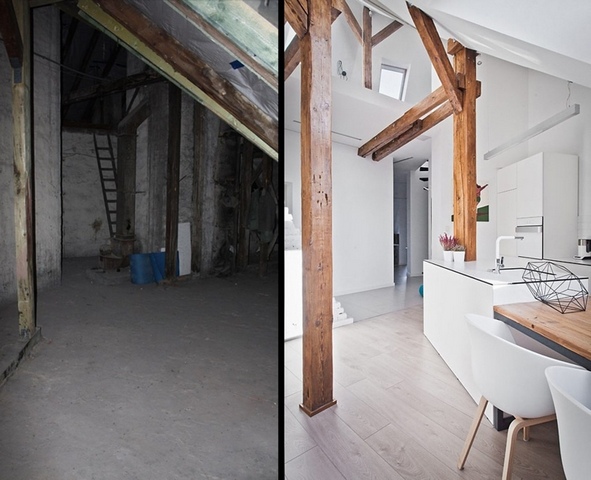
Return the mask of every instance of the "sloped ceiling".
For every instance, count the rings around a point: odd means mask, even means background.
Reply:
[[[591,3],[577,0],[519,0],[497,0],[493,1],[471,0],[416,0],[411,3],[425,12],[434,19],[442,38],[455,38],[467,47],[482,53],[591,88],[591,29],[588,22],[591,17]],[[413,25],[405,0],[359,0],[362,4],[387,12],[404,22]]]
[[[278,15],[277,0],[234,0],[230,2],[199,0],[77,0],[75,6],[77,14],[143,60],[161,75],[177,85],[213,112],[272,158],[278,160],[278,97],[277,93],[278,63]]]

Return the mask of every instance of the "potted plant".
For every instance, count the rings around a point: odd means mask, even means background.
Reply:
[[[453,261],[456,262],[463,263],[465,259],[465,247],[459,243],[454,246],[454,247],[452,251],[453,255]]]
[[[445,233],[439,236],[439,241],[443,249],[444,261],[449,261],[449,262],[453,261],[453,253],[454,247],[458,246],[458,241],[453,235],[449,235]]]

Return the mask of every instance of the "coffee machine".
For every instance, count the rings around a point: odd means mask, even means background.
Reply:
[[[580,259],[586,259],[591,258],[591,239],[579,239],[578,242],[578,252],[576,256],[575,254],[575,258]]]

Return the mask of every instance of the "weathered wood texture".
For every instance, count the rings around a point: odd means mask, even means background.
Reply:
[[[372,89],[373,84],[372,73],[372,19],[370,9],[364,6],[363,11],[363,39],[362,43],[363,53],[363,80],[365,88]]]
[[[301,55],[300,48],[299,39],[296,35],[292,40],[289,45],[284,54],[284,81],[288,79],[300,63],[301,61]],[[341,12],[333,7],[331,11],[331,24],[340,16]]]
[[[350,8],[346,0],[333,0],[333,8],[344,14],[347,23],[351,29],[355,37],[360,44],[362,43],[362,29]]]
[[[297,36],[301,38],[308,32],[308,9],[307,0],[285,0],[284,5],[284,15],[286,20],[294,30]]]
[[[375,161],[379,161],[416,138],[448,117],[453,113],[453,109],[451,106],[450,102],[446,102],[423,119],[421,120],[417,120],[411,125],[412,126],[397,137],[374,152],[371,158]]]
[[[243,269],[248,266],[250,246],[250,231],[248,228],[248,218],[249,208],[251,201],[252,186],[253,180],[252,170],[253,166],[254,147],[251,142],[245,141],[243,145],[240,168],[240,219],[239,238],[237,256],[237,262],[238,268]]]
[[[284,81],[286,81],[301,62],[301,55],[299,38],[295,36],[290,43],[284,53]]]
[[[167,281],[173,281],[176,275],[176,257],[178,246],[179,195],[180,167],[181,120],[181,91],[175,84],[169,84],[168,107],[169,111],[167,179],[166,216],[166,235],[165,246],[166,250],[165,259],[165,276]]]
[[[278,121],[263,111],[229,82],[214,71],[194,50],[190,50],[165,31],[157,26],[135,8],[127,3],[111,0],[79,0],[79,6],[83,15],[104,31],[122,41],[124,45],[142,58],[172,81],[183,87],[186,91],[245,137],[252,141],[273,158],[278,158]]]
[[[23,47],[22,67],[20,69],[20,75],[15,75],[12,87],[12,108],[15,198],[15,225],[16,267],[19,331],[20,336],[25,339],[31,338],[36,329],[36,297],[35,288],[36,278],[35,231],[33,214],[34,210],[32,163],[32,138],[30,73],[31,69],[30,44],[30,10],[27,5],[20,2],[15,2],[15,13],[19,28]]]
[[[454,209],[454,236],[466,247],[466,261],[476,260],[477,195],[476,156],[476,100],[478,92],[478,87],[476,79],[476,51],[464,48],[454,55],[456,71],[464,77],[463,107],[461,112],[454,112],[453,137],[454,155],[453,159]]]
[[[258,76],[277,92],[278,88],[278,52],[277,29],[258,14],[248,5],[244,2],[207,2],[199,1],[188,4],[180,0],[168,0],[181,14],[239,60],[250,70]]]
[[[135,215],[136,187],[137,129],[150,113],[149,103],[144,100],[118,123],[117,138],[117,202],[116,225],[116,235],[120,238],[133,238],[135,234]]]
[[[432,64],[447,94],[449,100],[453,107],[455,112],[460,112],[462,109],[462,94],[457,85],[457,79],[453,68],[449,60],[445,49],[432,19],[422,11],[416,7],[407,4],[414,23],[430,58]]]
[[[301,408],[311,416],[335,404],[333,393],[332,322],[332,174],[331,106],[331,0],[317,0],[309,2],[310,30],[302,40],[301,142],[303,281],[303,398]]]
[[[91,99],[95,99],[120,92],[122,92],[142,86],[158,82],[161,82],[165,80],[162,76],[153,70],[132,75],[109,82],[99,84],[80,90],[69,93],[62,101],[63,105],[75,103]]]
[[[372,37],[372,47],[374,47],[390,36],[398,30],[403,26],[403,24],[395,20],[381,30]]]
[[[412,127],[416,121],[440,105],[447,101],[447,96],[442,86],[437,89],[406,112],[401,117],[359,148],[358,155],[363,157],[367,156],[394,139]]]

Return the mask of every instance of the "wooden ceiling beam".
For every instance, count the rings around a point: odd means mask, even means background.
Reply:
[[[63,99],[62,104],[65,105],[98,98],[131,89],[166,80],[159,74],[151,69],[148,71],[132,75],[109,82],[92,86],[92,87],[70,93]]]
[[[446,51],[432,19],[421,10],[407,3],[409,11],[428,54],[432,64],[447,94],[449,100],[452,105],[455,112],[462,112],[462,91],[458,88],[456,75],[447,55]]]
[[[308,32],[308,20],[307,1],[291,0],[285,0],[284,5],[284,17],[293,29],[298,37],[301,38]]]
[[[359,23],[352,12],[346,0],[333,0],[333,8],[343,13],[346,21],[350,27],[354,35],[360,44],[362,44],[362,31],[361,27]]]
[[[22,67],[23,59],[23,45],[18,23],[12,0],[0,0],[0,32],[9,60],[10,64],[13,69],[17,69]]]
[[[298,36],[296,35],[292,40],[287,48],[284,53],[284,81],[286,81],[301,62],[301,58],[300,41]],[[331,24],[340,16],[341,12],[333,7],[331,11]]]
[[[400,29],[403,25],[403,24],[395,20],[392,22],[377,33],[372,37],[372,47],[374,47]]]
[[[372,71],[372,21],[371,12],[368,7],[363,6],[363,39],[362,43],[363,57],[363,79],[364,87],[371,90],[373,86]]]
[[[278,52],[277,29],[258,14],[244,2],[212,2],[177,0],[164,0],[211,39],[244,64],[251,71],[265,82],[276,92],[278,91]],[[240,19],[239,23],[236,18]]]
[[[434,91],[406,112],[397,120],[359,148],[358,155],[364,157],[374,153],[378,149],[392,141],[396,137],[400,136],[404,132],[410,129],[416,121],[442,104],[448,99],[444,87],[440,87]]]
[[[447,101],[442,105],[423,119],[414,122],[412,128],[403,133],[384,146],[380,148],[373,153],[372,158],[375,161],[379,161],[416,138],[450,116],[454,111],[449,101]]]
[[[284,53],[284,81],[286,81],[301,62],[301,54],[300,43],[299,39],[296,34],[286,49]]]
[[[126,48],[140,57],[168,79],[182,88],[194,98],[274,159],[278,160],[278,122],[263,111],[229,82],[218,74],[193,51],[189,50],[164,30],[155,25],[132,5],[116,0],[79,0],[78,5],[82,14],[86,19],[109,35],[121,41]]]

